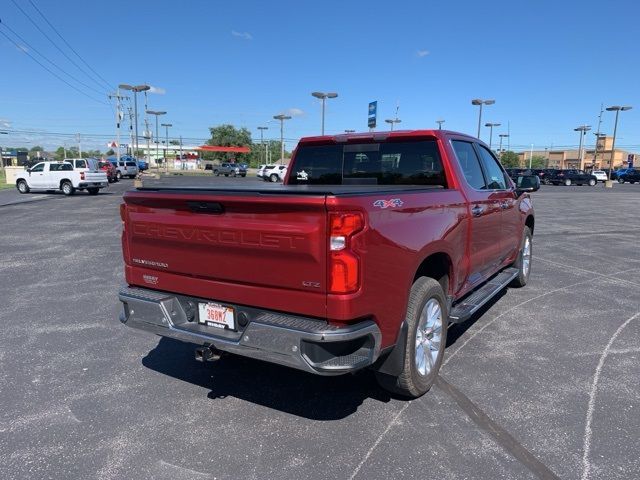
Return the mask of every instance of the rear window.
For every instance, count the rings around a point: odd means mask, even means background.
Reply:
[[[127,161],[126,164],[126,166],[134,166],[135,168],[136,164],[136,163],[132,161]]]
[[[342,185],[366,184],[371,185],[432,185],[446,187],[445,176],[436,141],[424,141],[311,146],[302,146],[297,149],[289,180],[289,184]]]

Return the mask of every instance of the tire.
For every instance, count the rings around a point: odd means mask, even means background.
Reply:
[[[620,178],[617,179],[618,183],[623,184],[625,183],[625,179],[623,178],[618,177]]]
[[[75,189],[72,184],[68,181],[64,181],[61,185],[61,189],[64,194],[64,195],[69,196],[74,194],[75,193]]]
[[[515,287],[517,288],[524,287],[528,282],[531,270],[532,250],[532,234],[529,227],[524,227],[523,237],[516,261],[514,262],[512,266],[518,269],[518,276],[508,285],[511,287]]]
[[[277,183],[279,179],[278,175],[276,174],[271,174],[269,178],[269,180],[273,183]]]
[[[87,190],[90,195],[97,195],[99,192],[99,188],[88,188]]]
[[[122,179],[122,173],[119,171],[117,171],[116,174],[116,180],[118,181]]]
[[[24,180],[19,180],[16,185],[17,190],[22,194],[25,194],[30,192],[30,188],[28,186],[27,182]]]
[[[571,179],[567,179],[564,181],[564,185],[567,186],[571,186],[572,184],[572,183]]]
[[[590,185],[588,186],[593,186],[597,185],[597,181],[593,179],[590,179],[588,183]]]
[[[446,298],[441,284],[433,278],[421,277],[416,280],[411,288],[405,321],[408,325],[407,342],[402,373],[396,377],[376,372],[376,377],[379,383],[383,388],[405,397],[416,398],[427,392],[436,380],[444,355],[447,333],[448,315]],[[418,347],[424,354],[416,353]]]
[[[214,170],[213,173],[213,175],[218,176],[220,175],[218,170]]]
[[[241,174],[241,177],[244,178],[246,177],[246,172],[245,174]]]
[[[633,181],[628,182],[631,184],[635,184],[637,182]]]

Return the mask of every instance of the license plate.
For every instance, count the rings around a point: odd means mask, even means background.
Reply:
[[[235,330],[235,323],[234,308],[229,307],[214,303],[199,303],[199,317],[198,321],[200,324],[218,328]]]

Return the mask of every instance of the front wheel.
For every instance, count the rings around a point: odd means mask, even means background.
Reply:
[[[595,186],[597,183],[597,181],[593,179],[590,179],[588,183],[590,187],[591,186]]]
[[[526,285],[528,281],[531,269],[532,251],[532,234],[529,227],[524,227],[523,237],[517,259],[512,266],[518,269],[518,276],[514,278],[510,284],[513,287],[522,287]]]
[[[75,193],[75,189],[71,183],[72,182],[66,181],[62,183],[61,188],[64,195],[69,196],[74,194]]]
[[[411,289],[405,321],[408,327],[403,369],[400,375],[396,377],[380,373],[375,374],[381,386],[386,389],[406,397],[416,398],[427,392],[435,381],[442,363],[446,343],[448,319],[447,304],[444,291],[440,283],[433,278],[425,277],[420,277],[414,283]]]
[[[21,180],[17,182],[16,186],[18,190],[21,194],[24,194],[29,193],[30,189],[27,184],[26,182],[27,181]]]
[[[571,179],[567,179],[564,181],[564,185],[567,186],[571,186],[572,183]]]
[[[119,170],[116,174],[116,180],[118,181],[122,179],[122,174]]]

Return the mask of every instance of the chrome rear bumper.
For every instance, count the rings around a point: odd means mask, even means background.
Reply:
[[[119,298],[123,305],[120,321],[128,326],[163,336],[277,364],[283,365],[321,375],[338,375],[358,370],[373,364],[379,356],[381,335],[377,326],[371,319],[351,325],[338,327],[321,320],[273,312],[221,302],[236,309],[237,331],[216,329],[198,323],[198,302],[213,301],[141,288],[123,287],[119,293]]]

